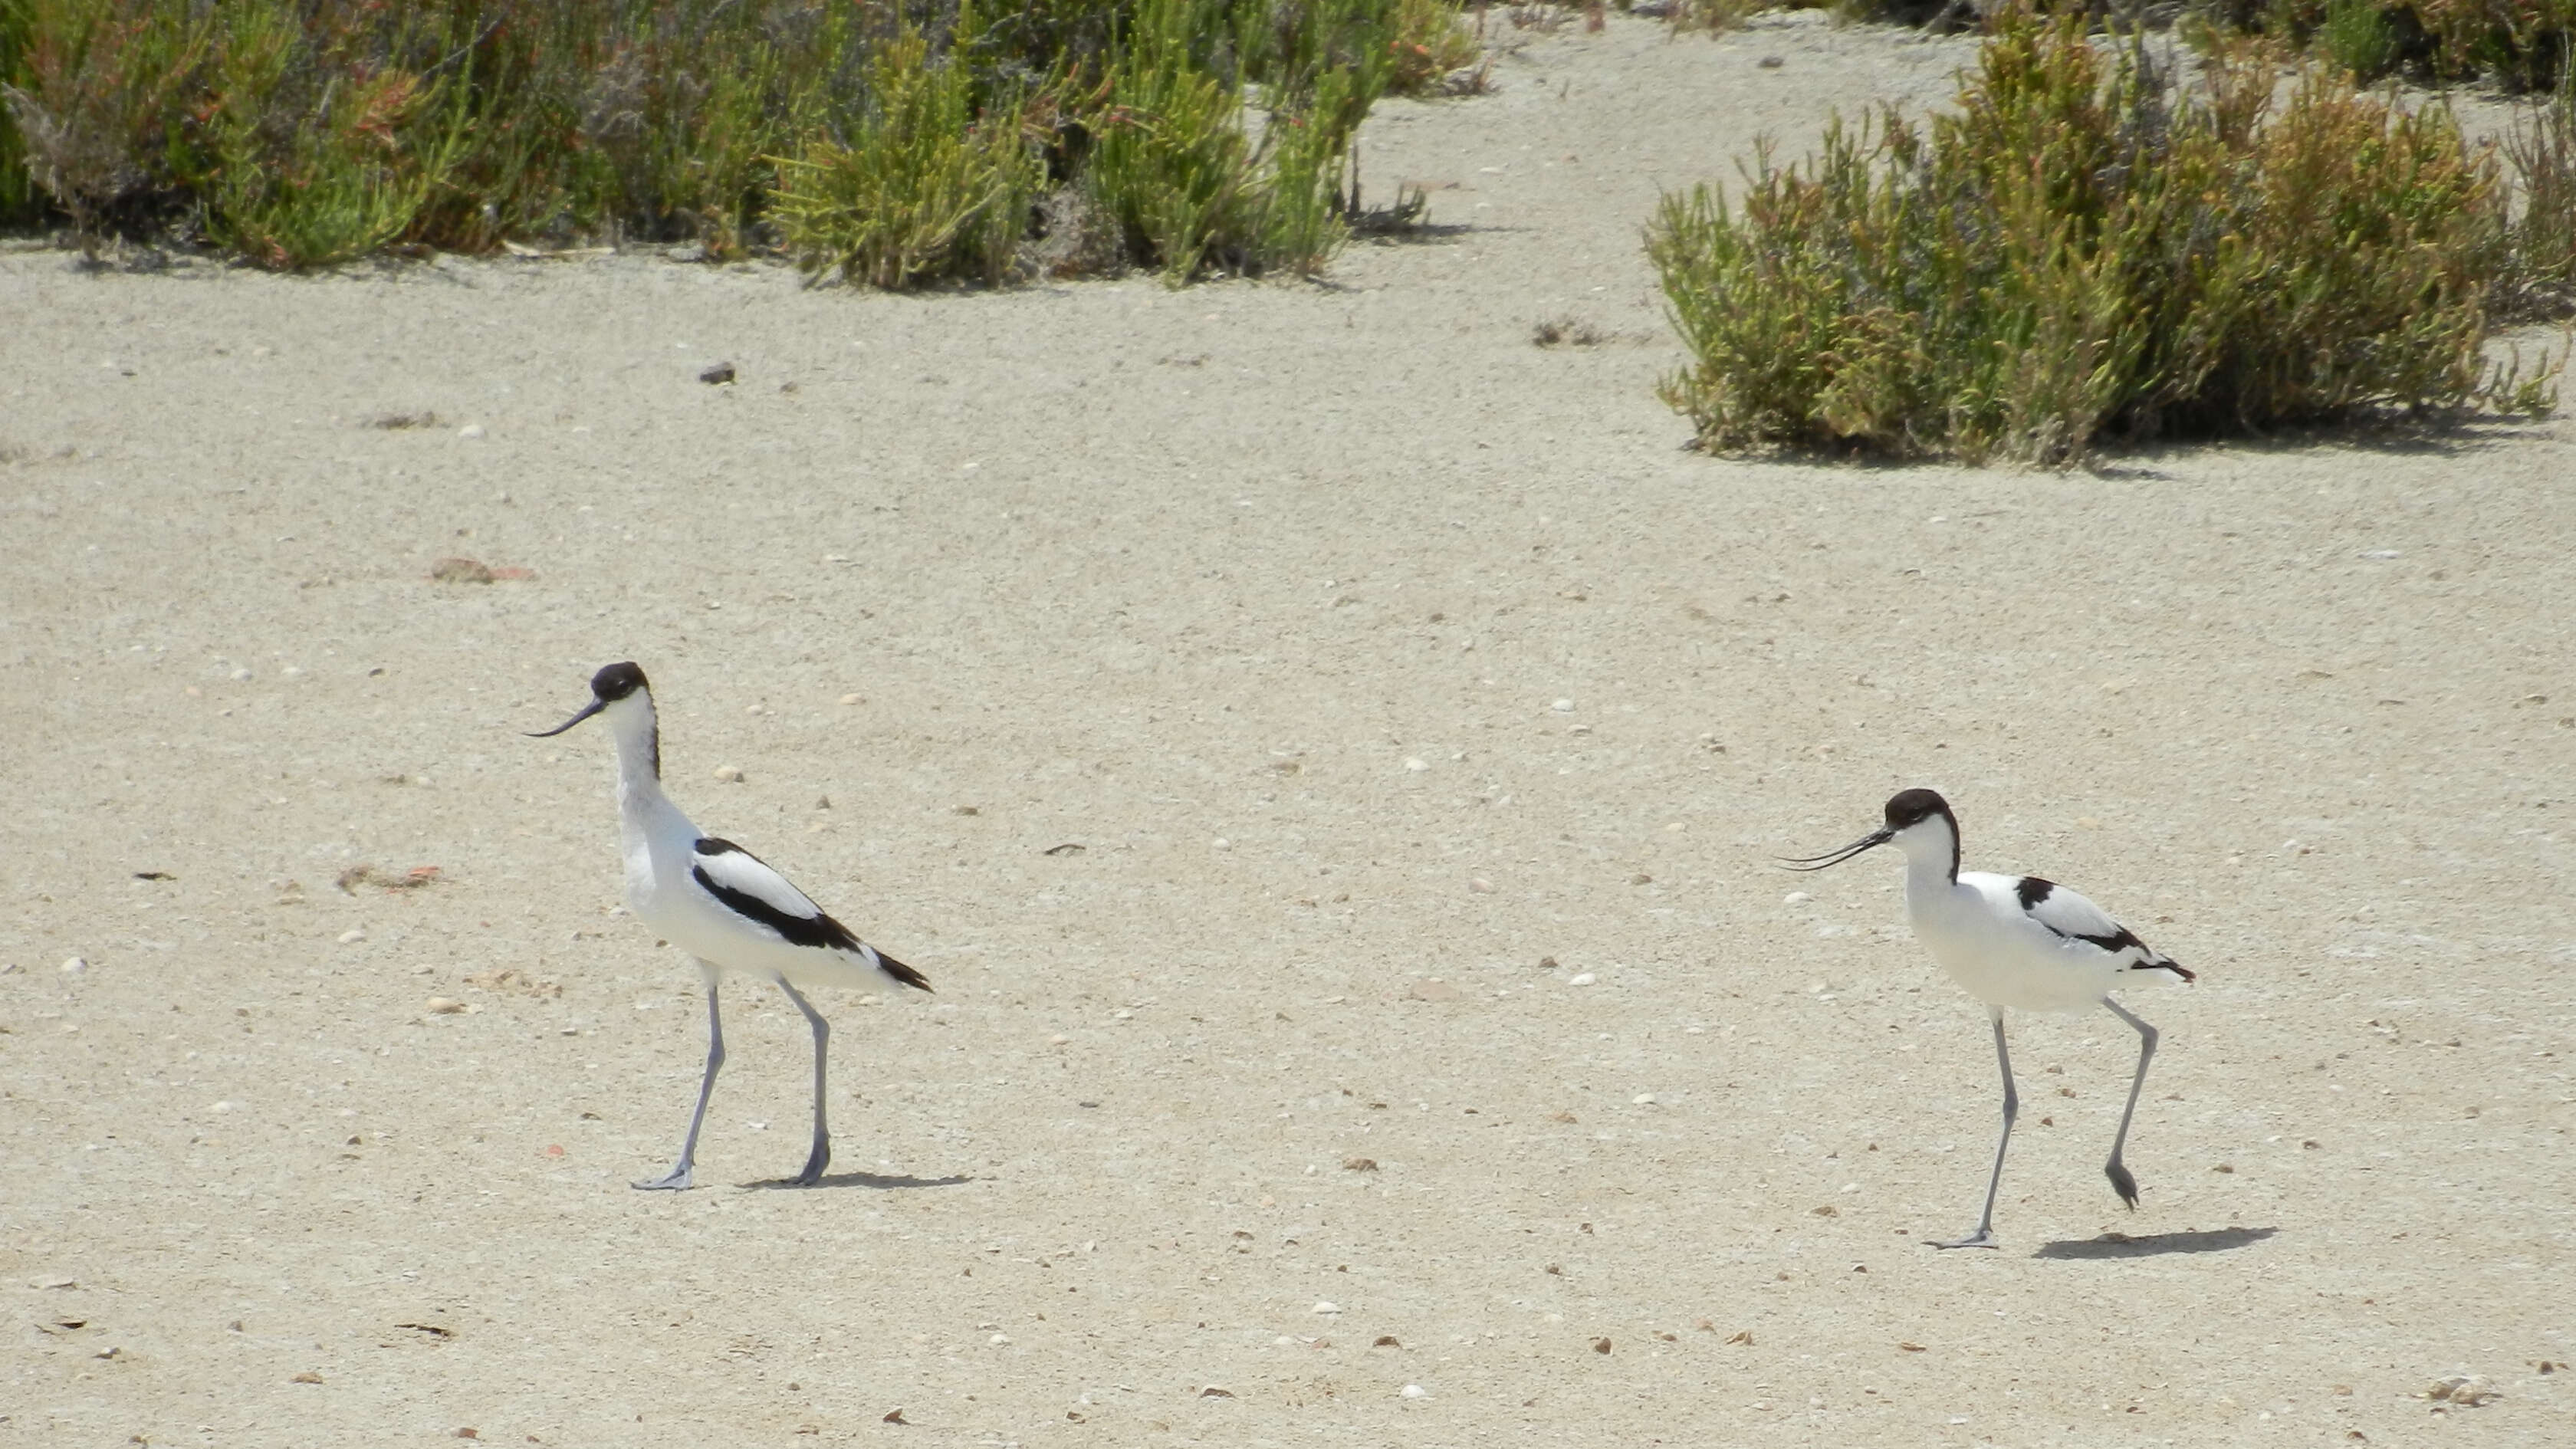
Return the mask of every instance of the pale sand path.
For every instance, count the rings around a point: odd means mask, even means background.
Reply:
[[[1732,463],[1693,456],[1648,384],[1673,361],[1634,236],[1657,186],[1721,173],[1765,126],[1802,151],[1828,104],[1940,96],[1969,48],[1798,24],[1714,47],[1625,23],[1532,46],[1478,103],[1389,109],[1371,134],[1371,175],[1431,180],[1449,241],[1352,252],[1327,286],[1102,284],[928,300],[801,292],[781,270],[462,263],[334,278],[73,276],[57,253],[0,256],[0,610],[0,964],[0,1443],[491,1444],[2267,1444],[2550,1443],[2576,1415],[2569,1312],[2576,774],[2576,429],[2492,427],[2442,447],[2228,446],[2126,460],[2106,476]],[[676,1148],[703,1043],[688,967],[618,916],[607,738],[520,739],[578,705],[589,669],[632,656],[659,686],[675,795],[938,983],[912,1010],[834,998],[840,1187],[747,1192],[802,1160],[806,1033],[775,991],[742,986],[696,1193],[629,1192]],[[1908,783],[1950,794],[1978,865],[2062,876],[2204,976],[2133,998],[2167,1035],[2130,1152],[2146,1204],[2124,1213],[2099,1174],[2133,1049],[2109,1015],[2015,1021],[2027,1106],[1991,1255],[1919,1247],[1972,1221],[1997,1106],[1982,1018],[1906,937],[1892,859],[1798,880],[1766,862],[1848,840]],[[2412,1394],[2453,1369],[2487,1374],[2506,1397],[2440,1421]],[[1534,348],[1531,324],[1568,310],[1629,339],[1587,350]],[[443,871],[417,893],[332,886],[355,863]],[[426,580],[448,553],[536,573],[485,588]],[[552,999],[466,983],[503,967],[562,985]],[[378,432],[367,417],[428,408],[442,427]]]

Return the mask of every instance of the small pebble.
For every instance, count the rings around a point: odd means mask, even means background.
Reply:
[[[1575,708],[1574,700],[1568,698],[1559,698],[1552,703],[1551,707],[1554,711],[1562,713],[1572,712]]]
[[[854,706],[864,703],[863,697],[856,693],[845,693],[839,698],[839,703],[844,706]]]
[[[1472,878],[1469,883],[1469,889],[1476,893],[1493,893],[1495,888],[1489,880],[1482,878]]]
[[[62,973],[68,975],[79,975],[85,973],[88,969],[88,964],[83,957],[75,956],[65,960],[59,968]]]
[[[1595,973],[1583,972],[1575,975],[1569,979],[1568,984],[1572,986],[1588,986],[1595,983],[1597,978]]]
[[[1806,903],[1812,899],[1809,893],[1802,891],[1792,891],[1783,896],[1783,903],[1793,905]]]
[[[1408,757],[1403,764],[1404,769],[1409,772],[1420,772],[1427,771],[1430,767],[1426,761],[1418,757]]]
[[[479,424],[467,424],[458,429],[458,437],[466,439],[479,439],[485,436],[485,429]]]
[[[2436,1401],[2445,1401],[2463,1407],[2478,1407],[2500,1396],[2480,1375],[2454,1374],[2433,1383],[2426,1392],[2426,1398]]]
[[[464,1004],[457,1000],[440,996],[433,996],[426,1001],[426,1010],[433,1014],[455,1014],[464,1011]]]
[[[1413,1399],[1428,1397],[1428,1391],[1422,1386],[1418,1384],[1406,1384],[1401,1391],[1401,1395],[1406,1398]]]
[[[739,767],[728,764],[718,766],[713,772],[714,778],[720,781],[738,783],[743,781],[744,773]]]
[[[1654,1093],[1642,1093],[1632,1097],[1632,1105],[1654,1105],[1658,1101]]]
[[[997,1346],[1008,1344],[1012,1341],[1007,1334],[997,1332],[991,1335],[988,1340],[988,1344]]]
[[[253,672],[245,667],[233,669],[229,677],[237,682],[244,682],[253,678]]]
[[[229,1100],[220,1100],[211,1104],[210,1110],[219,1114],[226,1114],[235,1110],[237,1104]]]
[[[1318,1301],[1310,1312],[1323,1315],[1337,1314],[1342,1311],[1339,1306],[1329,1301]]]
[[[1214,839],[1211,843],[1214,849],[1222,851],[1231,849],[1231,841],[1226,838],[1220,837]]]
[[[366,940],[366,932],[361,928],[352,928],[341,933],[337,939],[340,944],[352,944]]]

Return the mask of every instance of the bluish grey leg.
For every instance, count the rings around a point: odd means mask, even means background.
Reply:
[[[704,974],[709,1017],[709,1045],[701,1088],[678,1162],[670,1172],[658,1179],[634,1182],[633,1187],[642,1190],[685,1190],[693,1185],[694,1151],[718,1072],[725,1059],[720,1016],[718,974],[700,962]]]
[[[827,1021],[784,976],[774,978],[811,1025],[814,1041],[813,1136],[808,1162],[794,1181],[799,1186],[813,1186],[819,1182],[831,1158],[826,1116],[826,1063],[830,1029]]]
[[[2136,1208],[2139,1195],[2135,1179],[2123,1163],[2123,1150],[2147,1071],[2159,1041],[2159,1034],[2155,1028],[2107,997],[2102,1002],[2110,1011],[2135,1029],[2141,1036],[2141,1051],[2126,1106],[2105,1171],[2115,1189],[2131,1210]]]
[[[1991,1231],[1992,1218],[2010,1134],[2017,1115],[2018,1099],[2009,1059],[2001,1008],[1989,1008],[2004,1090],[2002,1130],[1979,1225],[1971,1235],[1952,1241],[1935,1241],[1931,1245],[1941,1248],[1998,1247]]]

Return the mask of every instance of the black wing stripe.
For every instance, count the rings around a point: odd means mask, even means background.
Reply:
[[[882,971],[898,983],[927,992],[933,989],[923,974],[911,966],[859,941],[848,929],[824,912],[807,918],[784,912],[759,896],[717,883],[703,868],[693,867],[692,877],[724,906],[749,920],[767,926],[791,945],[840,950],[873,957]],[[695,853],[710,857],[731,853],[757,859],[737,845],[718,837],[703,837],[694,843]]]
[[[2133,948],[2152,956],[2153,952],[2129,930],[2122,928],[2111,934],[2094,935],[2059,933],[2069,939],[2082,941],[2115,955],[2125,950]]]
[[[726,907],[747,919],[768,927],[793,946],[860,951],[861,943],[844,927],[826,913],[805,917],[789,914],[756,895],[718,883],[701,867],[692,867],[693,879]],[[724,845],[721,841],[701,840],[698,845],[702,853],[722,853],[704,850],[708,844]]]
[[[2047,879],[2035,877],[2022,877],[2017,883],[2016,892],[2020,904],[2025,912],[2030,912],[2054,892],[2055,884]]]

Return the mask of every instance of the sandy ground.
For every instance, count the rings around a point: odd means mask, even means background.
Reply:
[[[1479,102],[1388,108],[1370,132],[1371,174],[1431,184],[1439,240],[1352,251],[1327,286],[1096,284],[927,300],[802,290],[779,269],[464,262],[301,280],[222,272],[80,277],[49,251],[0,257],[0,590],[0,890],[0,1442],[642,1444],[2551,1444],[2576,1424],[2571,1284],[2576,814],[2576,427],[2488,427],[2435,446],[2316,441],[2169,451],[2079,475],[1710,461],[1649,389],[1673,362],[1635,234],[1659,187],[1720,174],[1767,128],[1801,148],[1829,106],[1944,95],[1967,46],[1793,23],[1713,45],[1626,23],[1529,46]],[[743,985],[694,1193],[630,1192],[675,1151],[704,1044],[694,975],[620,912],[606,734],[533,742],[617,658],[652,671],[676,797],[937,982],[912,1004],[833,996],[838,1164],[827,1190],[764,1190],[802,1160],[807,1041],[775,991]],[[1768,864],[1860,834],[1895,786],[1947,791],[1975,863],[2073,881],[2203,976],[2132,1002],[2167,1033],[2130,1151],[2146,1200],[2126,1213],[2100,1175],[2134,1045],[2108,1014],[2015,1019],[2026,1105],[1991,1254],[1925,1249],[1972,1222],[1997,1111],[1983,1017],[1909,940],[1892,856],[1801,879]],[[2503,1397],[2446,1413],[2421,1396],[2444,1373],[2483,1374]],[[1569,313],[1615,336],[1592,348],[1533,347],[1533,323]],[[433,583],[448,554],[534,577]]]

